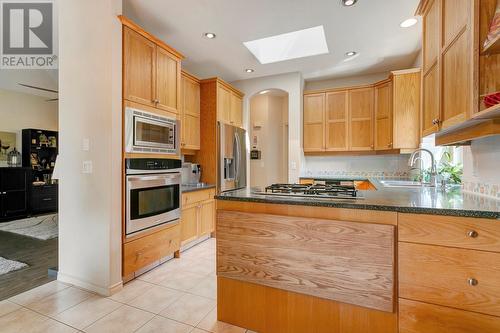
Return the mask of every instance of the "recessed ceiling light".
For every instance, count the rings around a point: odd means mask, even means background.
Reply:
[[[317,26],[315,27],[296,31],[246,42],[243,43],[258,60],[262,64],[273,63],[288,60],[329,53],[323,26]]]
[[[214,33],[207,32],[209,33],[205,33],[204,36],[209,39],[213,39],[216,38],[216,34]]]
[[[345,6],[349,7],[350,6],[354,6],[352,5],[356,4],[357,0],[341,0],[341,3]]]
[[[245,69],[245,72],[248,73],[253,73],[254,71],[254,69]]]
[[[347,57],[351,57],[357,54],[358,53],[354,51],[350,51],[345,54]]]
[[[400,27],[405,28],[406,28],[410,27],[414,25],[418,22],[417,19],[412,17],[404,21],[400,24]]]
[[[259,93],[260,94],[265,94],[269,92],[269,90],[264,90]]]

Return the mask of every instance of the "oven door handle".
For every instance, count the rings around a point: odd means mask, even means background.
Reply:
[[[126,180],[131,182],[134,181],[146,181],[163,180],[167,180],[179,178],[179,175],[177,174],[173,175],[169,175],[155,176],[128,176]]]

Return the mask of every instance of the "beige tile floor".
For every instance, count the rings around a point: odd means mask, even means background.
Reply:
[[[221,322],[216,320],[216,308],[217,300],[215,266],[215,240],[210,239],[182,253],[181,259],[174,259],[156,268],[124,286],[123,290],[108,298],[102,297],[67,284],[55,281],[0,302],[0,332],[40,333],[81,332],[125,333],[129,332],[148,333],[243,333],[251,331]]]

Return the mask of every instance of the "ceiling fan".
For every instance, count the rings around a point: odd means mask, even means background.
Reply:
[[[51,92],[58,94],[58,91],[56,90],[45,88],[29,85],[28,84],[18,83],[18,85],[29,88],[40,90],[44,91]],[[49,99],[45,101],[58,101],[58,98],[52,98],[54,99]]]

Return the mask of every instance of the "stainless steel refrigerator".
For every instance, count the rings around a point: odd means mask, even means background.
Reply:
[[[246,131],[240,128],[218,122],[218,139],[219,144],[218,155],[218,170],[219,174],[218,181],[219,188],[221,192],[238,189],[246,187],[246,179],[247,175],[246,170]]]

